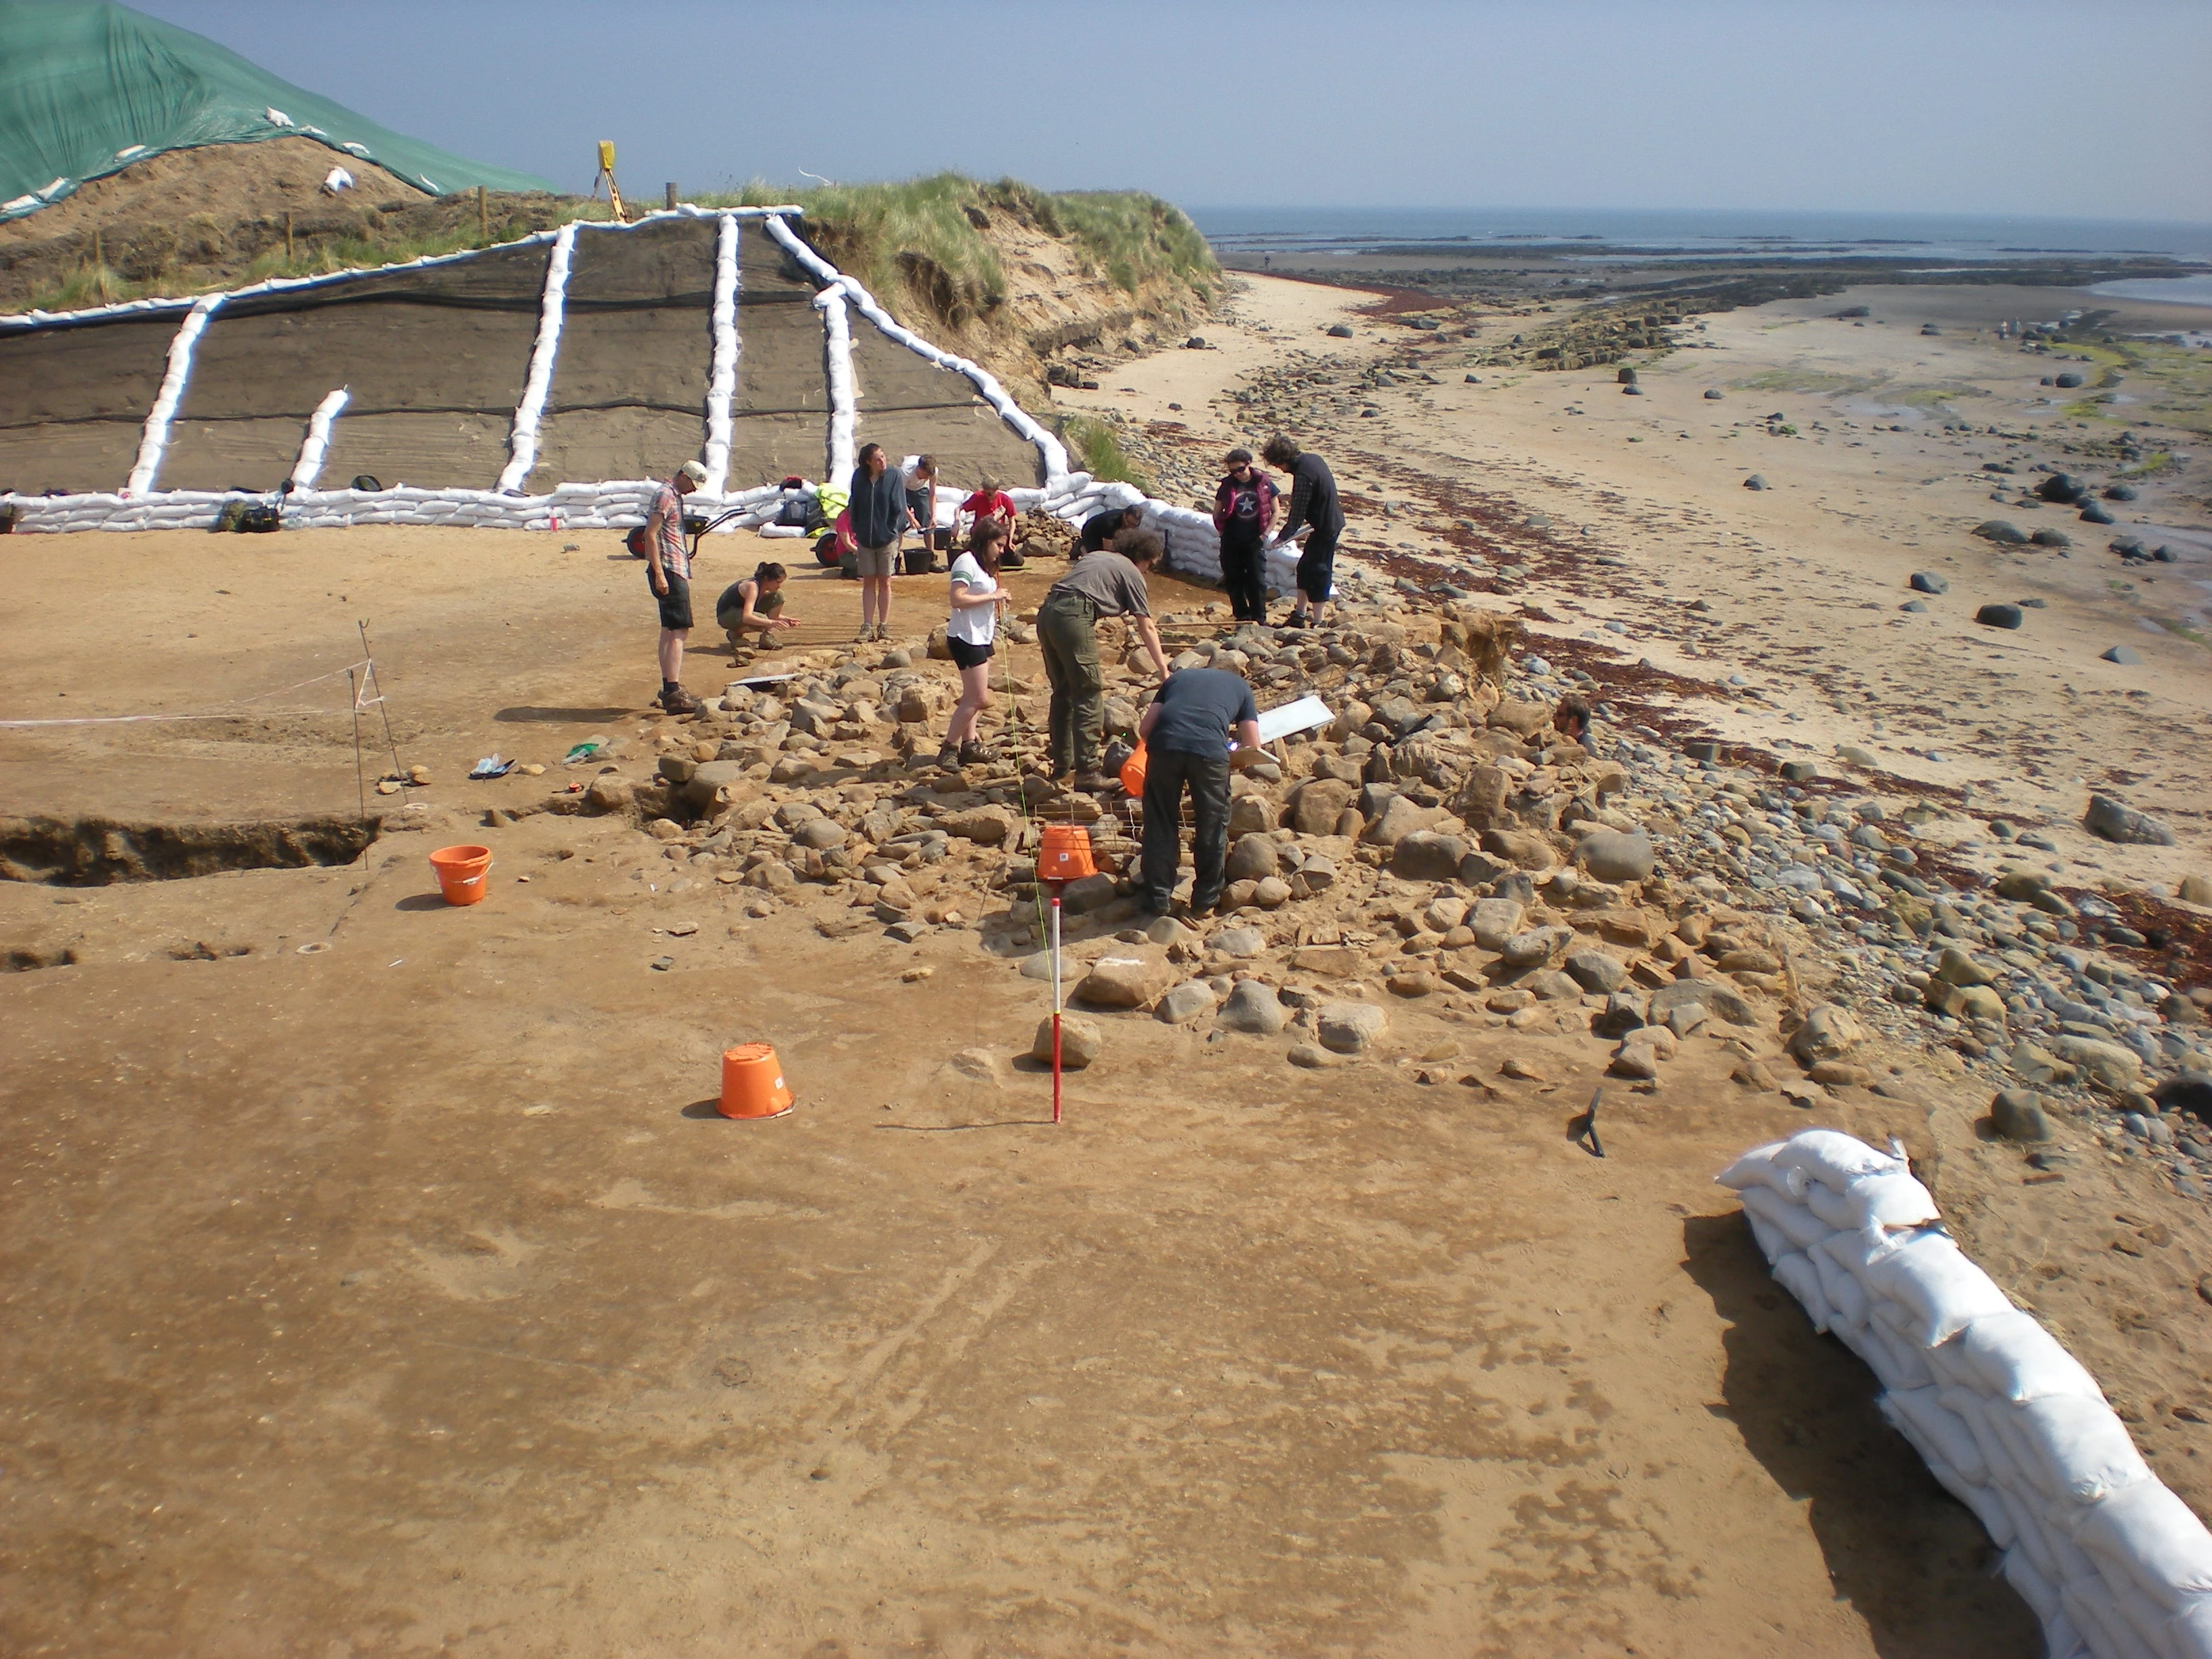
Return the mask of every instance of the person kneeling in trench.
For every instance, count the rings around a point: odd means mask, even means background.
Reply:
[[[1223,891],[1227,843],[1232,733],[1236,740],[1235,763],[1246,766],[1261,757],[1255,701],[1248,683],[1232,672],[1192,667],[1165,680],[1139,723],[1146,751],[1141,872],[1144,908],[1164,915],[1170,908],[1180,858],[1182,799],[1188,787],[1194,809],[1192,914],[1202,914],[1214,908]]]

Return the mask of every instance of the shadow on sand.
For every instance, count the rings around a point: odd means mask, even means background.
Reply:
[[[1771,1277],[1741,1213],[1688,1217],[1684,1223],[1685,1267],[1727,1322],[1723,1404],[1708,1408],[1735,1423],[1747,1447],[1789,1497],[1804,1502],[1837,1597],[1851,1604],[1868,1626],[1876,1651],[1887,1659],[2030,1659],[2044,1651],[2039,1627],[2031,1611],[1994,1571],[1998,1553],[1973,1515],[1936,1483],[1906,1442],[1883,1421],[1873,1403],[1881,1386],[1859,1359],[1832,1338],[1815,1333],[1802,1310]]]

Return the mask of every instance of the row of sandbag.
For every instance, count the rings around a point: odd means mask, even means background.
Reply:
[[[287,530],[380,524],[456,525],[543,530],[627,528],[645,522],[659,481],[629,480],[592,483],[564,483],[545,495],[518,496],[495,491],[400,486],[372,491],[352,489],[296,490],[282,499],[283,524]],[[177,491],[134,498],[116,494],[6,497],[16,510],[19,532],[54,532],[85,529],[207,529],[217,523],[225,504],[242,498],[235,492]],[[695,516],[739,507],[750,509],[726,528],[772,519],[789,492],[773,484],[711,499],[701,492],[686,500],[687,512]]]
[[[1949,1237],[1929,1190],[1911,1176],[1900,1148],[1887,1154],[1838,1131],[1815,1129],[1748,1152],[1717,1178],[1740,1194],[1747,1218],[1773,1273],[1814,1322],[1858,1354],[1884,1385],[1879,1407],[1921,1455],[1936,1478],[1975,1512],[2003,1553],[2004,1574],[2042,1620],[2052,1659],[2212,1659],[2212,1532],[2151,1473],[2091,1375],[2030,1315],[2018,1309]]]

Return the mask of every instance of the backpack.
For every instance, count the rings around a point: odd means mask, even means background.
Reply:
[[[781,504],[775,522],[779,526],[805,529],[811,528],[817,508],[816,500],[809,495],[800,495],[786,497]]]

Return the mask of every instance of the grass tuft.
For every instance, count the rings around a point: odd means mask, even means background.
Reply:
[[[1112,424],[1093,417],[1072,412],[1062,414],[1055,422],[1056,431],[1069,449],[1077,470],[1089,471],[1096,481],[1128,483],[1151,495],[1157,493],[1152,480],[1133,463],[1121,446]]]

